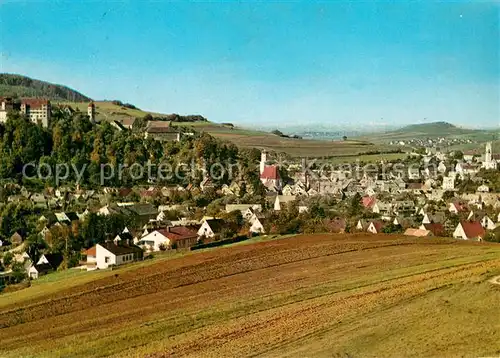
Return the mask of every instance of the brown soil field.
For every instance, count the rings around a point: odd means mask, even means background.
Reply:
[[[500,287],[487,281],[500,274],[500,245],[440,239],[411,239],[389,235],[326,235],[301,235],[289,238],[206,251],[131,269],[118,269],[94,281],[50,291],[44,295],[12,297],[11,301],[0,306],[0,356],[86,357],[90,356],[145,357],[189,356],[193,357],[300,356],[354,357],[361,356],[496,356],[500,354]]]

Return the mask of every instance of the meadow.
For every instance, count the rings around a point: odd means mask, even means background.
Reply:
[[[349,156],[364,154],[367,152],[395,150],[393,148],[384,144],[375,145],[366,141],[356,141],[299,139],[280,137],[268,132],[261,131],[243,128],[236,126],[232,128],[228,125],[207,121],[209,122],[178,122],[173,124],[177,126],[192,127],[195,131],[202,132],[206,132],[215,137],[230,141],[241,147],[248,148],[258,148],[285,154],[294,157],[306,157],[313,158],[339,156]],[[163,114],[145,111],[138,109],[131,109],[118,106],[110,102],[102,101],[95,102],[97,115],[97,119],[110,121],[115,120],[129,122],[135,118],[142,118],[148,113],[154,116],[163,116]],[[86,113],[88,103],[78,102],[53,102],[56,104],[65,105],[69,105],[73,108],[77,108],[82,112]],[[385,154],[380,154],[379,157],[385,158]]]
[[[63,357],[113,356],[117,357],[218,356],[327,356],[331,357],[370,356],[400,357],[405,356],[498,356],[500,352],[500,323],[498,309],[500,286],[488,281],[500,274],[500,244],[461,242],[449,239],[411,239],[394,235],[340,234],[317,235],[301,235],[274,240],[255,238],[249,243],[144,262],[115,270],[80,274],[39,283],[25,290],[8,294],[8,299],[0,300],[0,356],[5,357]]]

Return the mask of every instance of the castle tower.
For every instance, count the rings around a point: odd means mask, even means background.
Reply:
[[[88,106],[87,113],[89,117],[90,121],[94,122],[95,120],[95,104],[92,102],[90,102]]]
[[[267,153],[264,149],[261,153],[260,169],[260,173],[261,175],[264,171],[265,165],[267,161]]]

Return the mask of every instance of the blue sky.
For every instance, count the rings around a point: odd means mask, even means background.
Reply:
[[[500,53],[499,4],[493,2],[443,2],[419,1],[349,2],[240,3],[232,2],[204,3],[132,2],[39,1],[9,2],[0,3],[0,71],[15,73],[70,86],[95,99],[119,99],[149,110],[167,113],[202,114],[214,121],[283,127],[289,124],[321,123],[327,126],[349,125],[362,126],[386,124],[395,125],[428,121],[445,121],[468,126],[500,126]]]

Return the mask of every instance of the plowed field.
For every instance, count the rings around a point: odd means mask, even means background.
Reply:
[[[330,357],[367,356],[496,356],[500,354],[500,287],[487,281],[500,274],[500,245],[436,239],[413,239],[362,234],[358,235],[305,235],[284,239],[224,248],[156,262],[133,269],[118,269],[93,281],[73,286],[60,282],[61,289],[31,296],[29,289],[20,295],[13,294],[0,304],[0,357],[36,356],[57,357],[147,356],[154,357],[181,356],[203,357],[280,356],[326,356]]]

